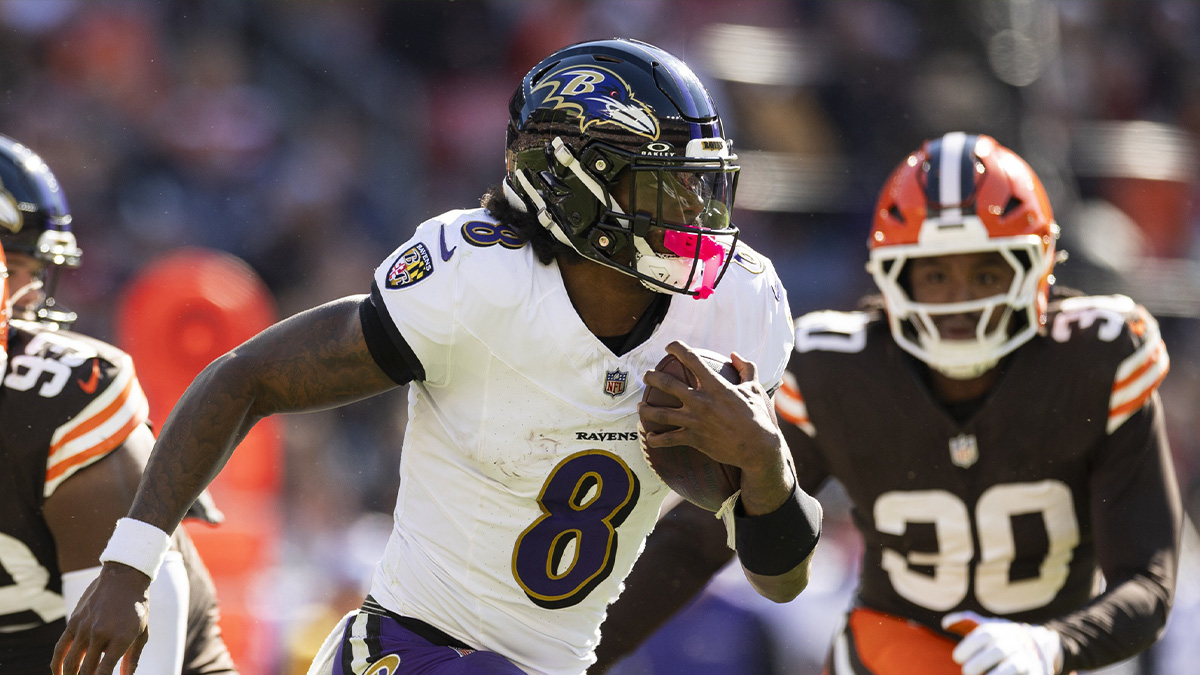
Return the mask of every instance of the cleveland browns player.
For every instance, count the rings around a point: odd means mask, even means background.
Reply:
[[[117,520],[127,511],[154,438],[147,422],[148,408],[129,356],[113,346],[65,329],[75,316],[55,304],[53,289],[61,268],[77,266],[80,256],[64,194],[47,165],[27,147],[0,135],[0,241],[8,255],[4,295],[19,318],[6,324],[0,334],[7,342],[7,369],[0,392],[0,673],[49,673],[54,645],[85,589],[100,571],[99,555]],[[189,538],[181,527],[150,591],[156,605],[150,617],[152,629],[138,673],[237,675],[217,626],[218,613],[212,583]],[[198,505],[195,514],[211,518],[210,512]]]
[[[988,136],[955,132],[927,142],[898,165],[882,188],[869,238],[869,270],[882,293],[882,306],[872,311],[810,313],[797,319],[795,350],[775,401],[804,491],[815,492],[828,478],[839,480],[853,503],[853,519],[865,542],[858,591],[828,658],[826,674],[1049,675],[1113,664],[1148,648],[1163,631],[1174,593],[1182,512],[1156,389],[1168,370],[1169,360],[1155,320],[1127,296],[1051,296],[1058,230],[1042,183],[1023,159]],[[647,630],[685,602],[685,594],[654,578],[685,558],[705,576],[721,564],[719,549],[679,537],[678,527],[664,527],[653,535],[631,579],[640,580],[636,621]],[[619,601],[604,628],[621,631],[614,618],[636,614]],[[639,640],[625,631],[612,659]],[[694,574],[685,577],[687,589],[698,587]]]
[[[729,500],[729,520],[745,572],[762,594],[781,601],[794,597],[807,583],[809,555],[819,534],[820,512],[815,500],[799,489],[767,393],[780,381],[794,340],[786,297],[770,262],[741,245],[730,217],[738,166],[713,103],[697,76],[677,57],[644,42],[616,39],[581,43],[557,51],[526,74],[510,102],[505,178],[485,196],[482,208],[452,211],[424,222],[376,270],[369,294],[334,301],[273,326],[210,365],[190,386],[164,426],[129,517],[117,523],[100,577],[56,648],[55,673],[109,673],[117,656],[141,638],[145,591],[165,537],[257,419],[270,414],[344,405],[411,382],[394,527],[365,602],[335,628],[310,672],[349,674],[539,673],[577,675],[589,666],[605,609],[617,595],[669,490],[645,463],[638,432],[639,416],[680,430],[645,435],[646,444],[690,445],[742,470],[740,498]],[[742,381],[735,385],[710,372],[684,342],[731,356]],[[671,352],[698,376],[696,389],[651,368]],[[684,408],[638,409],[646,384],[681,399]]]

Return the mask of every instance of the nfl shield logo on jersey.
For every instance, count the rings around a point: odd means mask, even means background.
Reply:
[[[619,370],[606,371],[605,388],[605,393],[613,397],[621,396],[626,390],[628,372]]]
[[[968,468],[975,464],[978,459],[978,450],[976,436],[967,434],[961,434],[949,440],[949,448],[951,459],[953,464],[961,468]]]

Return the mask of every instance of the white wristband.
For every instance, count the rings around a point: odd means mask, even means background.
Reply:
[[[143,521],[130,518],[120,518],[117,523],[113,533],[99,559],[101,563],[110,562],[117,562],[141,571],[153,581],[156,577],[160,566],[170,546],[170,536],[159,528]]]

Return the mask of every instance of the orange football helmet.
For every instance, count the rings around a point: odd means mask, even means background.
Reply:
[[[953,132],[925,143],[896,167],[886,182],[876,206],[869,242],[870,256],[867,268],[883,294],[892,334],[900,346],[933,368],[955,379],[971,379],[994,367],[1000,359],[1030,339],[1044,322],[1058,231],[1044,186],[1029,165],[1018,155],[988,136]],[[907,289],[906,264],[910,258],[996,251],[1014,268],[1015,275],[1007,293],[973,301],[935,304],[914,302]],[[978,314],[974,340],[943,340],[932,317],[950,314]]]

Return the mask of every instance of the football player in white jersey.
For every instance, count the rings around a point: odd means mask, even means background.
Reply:
[[[638,433],[642,380],[680,398],[682,409],[641,408],[643,419],[683,427],[680,431],[646,435],[648,445],[690,445],[742,471],[740,496],[730,501],[726,519],[748,577],[765,596],[784,602],[803,590],[820,526],[820,506],[797,487],[789,453],[773,417],[769,394],[781,381],[794,338],[785,293],[769,261],[740,243],[730,215],[738,168],[711,98],[693,72],[673,55],[645,43],[615,38],[570,46],[551,55],[526,75],[510,103],[506,178],[484,197],[483,208],[453,211],[427,221],[376,270],[370,294],[336,301],[283,321],[216,361],[197,378],[166,422],[134,506],[109,543],[103,571],[57,645],[54,673],[109,673],[117,657],[144,639],[145,590],[163,538],[256,420],[270,414],[342,405],[412,382],[394,529],[364,605],[334,630],[311,672],[344,674],[582,673],[592,661],[606,607],[616,598],[668,491],[645,462]],[[731,385],[708,371],[687,344],[730,355],[743,381]],[[651,370],[669,351],[697,374],[696,389]]]

